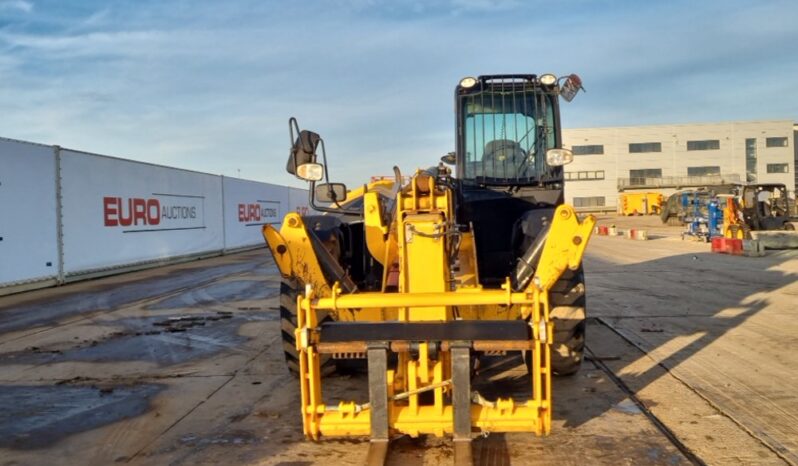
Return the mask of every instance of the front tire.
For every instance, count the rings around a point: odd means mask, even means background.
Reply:
[[[282,345],[286,367],[292,375],[298,376],[300,371],[299,356],[296,346],[295,331],[297,327],[297,298],[303,286],[298,280],[292,279],[288,279],[281,282],[280,291],[280,316]],[[320,366],[322,376],[328,375],[335,371],[334,361],[329,354],[320,354]],[[325,316],[320,322],[331,320],[329,316]]]
[[[584,274],[581,266],[576,271],[566,270],[549,293],[550,305],[550,318],[554,324],[554,339],[551,350],[551,365],[553,374],[560,376],[572,375],[579,371],[583,359],[586,331],[586,300]]]

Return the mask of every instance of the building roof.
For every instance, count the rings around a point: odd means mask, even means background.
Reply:
[[[798,130],[798,123],[791,119],[773,119],[771,120],[747,120],[731,121],[703,122],[659,124],[610,126],[604,127],[590,127],[564,128],[564,130],[601,130],[624,129],[638,128],[643,129],[687,128],[691,127],[708,126],[739,125],[783,124],[791,125]]]

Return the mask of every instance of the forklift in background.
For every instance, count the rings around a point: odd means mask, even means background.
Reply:
[[[740,187],[738,198],[728,201],[725,210],[723,235],[728,238],[751,239],[751,231],[776,230],[796,230],[790,220],[787,191],[785,184],[754,184]]]
[[[740,205],[743,219],[751,231],[768,230],[795,230],[794,226],[790,222],[787,191],[785,184],[756,184],[756,185],[743,186]]]

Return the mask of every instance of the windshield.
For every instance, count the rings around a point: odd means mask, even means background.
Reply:
[[[545,150],[555,146],[554,107],[549,96],[529,91],[518,90],[507,92],[490,90],[462,97],[462,113],[464,160],[464,178],[487,183],[523,183],[540,179],[541,175],[548,172],[545,160]]]

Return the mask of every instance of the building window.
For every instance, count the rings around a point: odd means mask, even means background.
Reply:
[[[574,155],[583,155],[604,154],[604,145],[575,145],[571,147]]]
[[[604,196],[595,196],[593,197],[573,197],[573,203],[574,207],[602,207],[606,205]]]
[[[767,164],[766,169],[767,169],[767,173],[788,173],[789,171],[789,167],[787,163],[779,163],[777,164]]]
[[[788,147],[788,137],[767,137],[766,140],[766,147],[770,148],[773,147]]]
[[[635,169],[635,170],[629,170],[630,184],[645,184],[647,178],[662,178],[662,169]]]
[[[629,183],[632,185],[644,185],[648,184],[647,179],[656,178],[662,178],[662,169],[636,169],[629,171]]]
[[[706,150],[719,150],[720,146],[720,140],[701,140],[699,141],[687,141],[687,151]]]
[[[605,174],[604,170],[600,170],[596,171],[585,171],[565,172],[565,180],[570,181],[595,180],[601,180],[605,179]]]
[[[757,180],[757,159],[756,138],[750,138],[745,140],[746,166],[746,181],[750,183],[755,183]]]
[[[703,166],[701,167],[687,167],[688,176],[720,176],[720,166]]]
[[[629,153],[638,153],[657,152],[661,152],[661,143],[657,142],[648,142],[644,143],[629,143]]]

